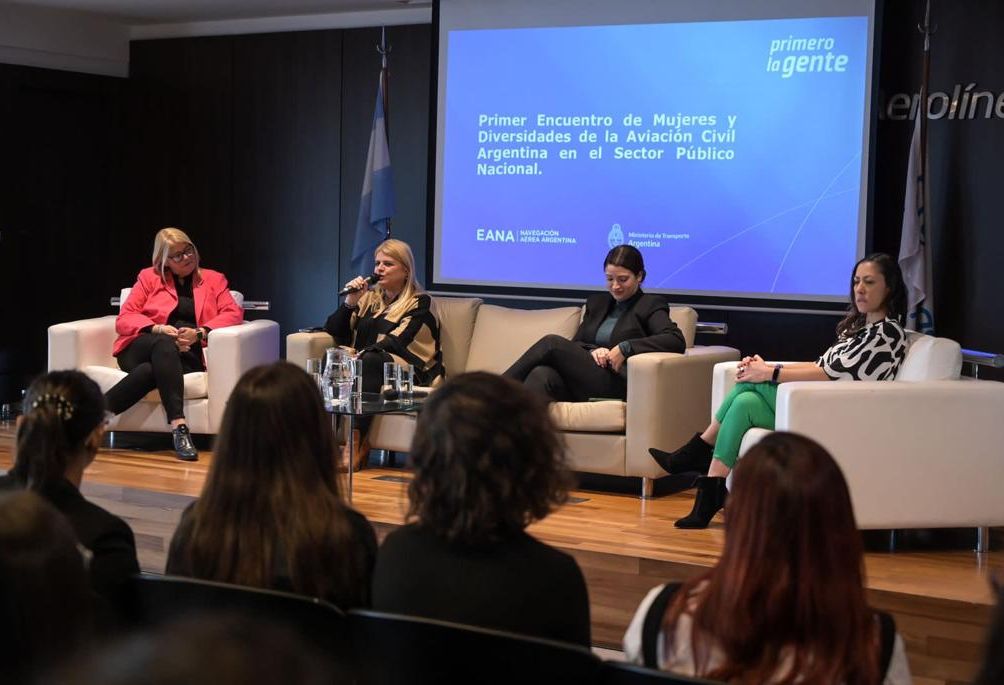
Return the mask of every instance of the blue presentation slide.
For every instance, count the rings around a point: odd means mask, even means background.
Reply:
[[[436,282],[596,290],[603,284],[602,261],[609,247],[626,242],[640,247],[648,269],[646,288],[666,292],[827,300],[847,297],[849,272],[858,254],[865,194],[862,180],[869,30],[866,16],[636,25],[450,31],[448,35]]]

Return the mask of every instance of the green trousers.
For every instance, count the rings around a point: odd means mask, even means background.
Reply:
[[[756,383],[740,382],[735,385],[733,389],[725,398],[715,414],[715,418],[721,425],[714,449],[714,457],[731,469],[736,465],[742,439],[747,430],[755,427],[773,429],[775,425],[775,414],[777,386],[766,382]]]

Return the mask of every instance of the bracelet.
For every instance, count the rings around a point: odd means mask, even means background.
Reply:
[[[783,364],[777,363],[774,368],[770,382],[776,386],[779,382],[779,378],[782,367],[783,369]]]
[[[200,328],[197,329],[196,337],[195,341],[198,343],[202,342],[204,338],[203,332],[204,331]]]

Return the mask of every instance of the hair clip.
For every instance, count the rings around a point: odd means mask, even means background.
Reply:
[[[57,414],[65,421],[72,419],[75,409],[74,405],[61,395],[53,393],[46,393],[41,395],[33,401],[31,406],[33,410],[43,406],[50,406],[56,409]]]

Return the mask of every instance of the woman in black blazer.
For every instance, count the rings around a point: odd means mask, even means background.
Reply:
[[[113,598],[127,578],[139,571],[134,535],[126,522],[84,498],[79,489],[85,468],[93,461],[104,436],[106,415],[104,396],[96,383],[78,370],[49,372],[34,381],[28,389],[24,401],[24,413],[17,422],[14,464],[9,474],[0,478],[0,490],[23,488],[37,492],[55,506],[69,521],[79,541],[89,552],[89,575],[93,589],[104,598]]]
[[[596,293],[587,299],[584,317],[572,341],[555,334],[545,336],[524,353],[504,374],[555,401],[585,401],[594,397],[626,399],[627,388],[626,359],[633,355],[648,352],[684,352],[686,346],[683,334],[670,318],[667,303],[660,297],[643,293],[640,288],[645,276],[644,262],[640,251],[632,245],[620,245],[610,251],[603,262],[608,293]]]

